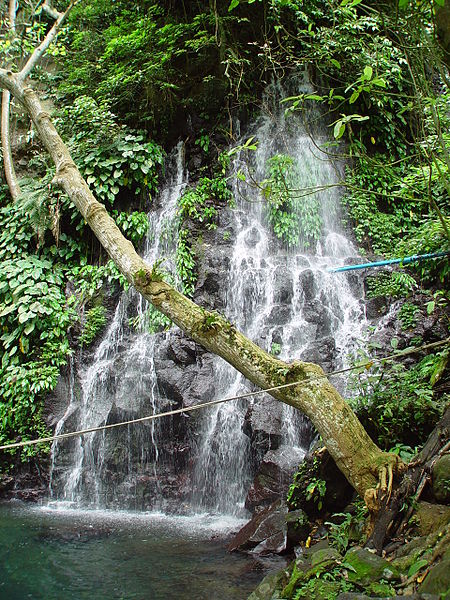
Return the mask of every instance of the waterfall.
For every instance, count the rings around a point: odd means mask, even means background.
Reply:
[[[230,211],[230,239],[225,248],[226,262],[220,277],[224,313],[234,325],[262,347],[285,360],[301,359],[320,363],[328,372],[346,364],[347,356],[365,327],[362,291],[356,275],[329,274],[325,268],[339,265],[358,254],[340,226],[339,195],[339,167],[319,149],[329,136],[319,113],[312,111],[307,115],[308,132],[298,116],[286,118],[280,100],[288,94],[275,84],[268,89],[261,114],[241,142],[253,135],[258,142],[257,151],[237,154],[232,168],[241,175],[232,178],[237,207]],[[244,517],[244,500],[258,464],[268,453],[292,468],[300,462],[311,439],[311,426],[302,415],[264,395],[253,401],[233,401],[208,410],[191,420],[181,416],[175,421],[164,419],[64,440],[52,445],[51,498],[80,506],[163,510],[181,513],[210,512]],[[108,327],[94,353],[82,356],[76,373],[71,363],[70,402],[56,429],[57,433],[123,421],[198,401],[237,395],[252,388],[240,374],[218,357],[213,358],[214,398],[200,372],[203,360],[186,339],[180,351],[180,332],[149,333],[149,306],[134,290],[122,294]],[[320,186],[317,198],[316,217],[322,226],[322,234],[313,240],[301,234],[297,245],[286,246],[273,235],[261,182],[268,179],[272,157],[285,155],[295,164],[298,190]],[[149,264],[164,258],[163,268],[175,276],[174,257],[176,242],[173,235],[177,204],[187,182],[183,144],[179,144],[161,193],[149,215],[149,231],[143,254]],[[255,418],[273,420],[277,429],[266,446],[255,444]],[[303,206],[311,206],[309,194],[299,205],[298,219]],[[311,91],[308,83],[298,82],[297,91]],[[161,349],[172,353],[161,358]],[[343,390],[345,382],[336,382]]]
[[[80,369],[78,375],[80,385],[77,391],[71,366],[70,402],[64,415],[56,427],[56,432],[89,428],[159,412],[162,407],[171,405],[170,399],[164,398],[157,386],[154,359],[156,341],[166,334],[153,335],[148,332],[148,303],[132,289],[121,295],[112,320],[91,361]],[[142,508],[150,504],[154,507],[164,500],[160,497],[158,473],[164,462],[170,459],[161,447],[161,440],[170,435],[170,423],[152,420],[147,423],[87,434],[81,437],[53,443],[51,459],[51,498],[79,505],[97,507]],[[155,204],[156,208],[149,213],[149,228],[143,255],[146,262],[152,264],[159,258],[164,258],[164,268],[174,274],[175,235],[168,235],[177,229],[175,222],[177,202],[186,184],[187,176],[184,167],[184,145],[180,142],[170,163],[168,180]],[[130,328],[130,319],[133,323],[135,331]]]
[[[286,118],[280,100],[287,94],[275,83],[266,94],[262,116],[241,142],[253,135],[259,146],[253,155],[237,157],[233,169],[245,175],[235,179],[234,191],[238,207],[233,211],[235,238],[226,288],[225,313],[228,319],[260,346],[286,360],[301,359],[320,363],[329,371],[345,364],[347,355],[355,342],[361,336],[365,321],[360,288],[353,292],[348,279],[325,272],[327,267],[342,264],[347,258],[358,256],[355,249],[340,228],[338,174],[335,166],[318,147],[329,138],[326,130],[315,125],[314,142],[298,117]],[[251,451],[249,439],[242,431],[248,403],[231,402],[218,406],[205,418],[194,482],[194,497],[201,506],[210,510],[242,515],[245,493],[251,479]],[[317,196],[323,229],[322,237],[310,249],[288,248],[275,240],[267,221],[266,204],[257,183],[267,178],[269,159],[278,154],[289,155],[299,166],[299,188],[323,187]],[[276,452],[290,457],[292,467],[299,463],[307,448],[309,438],[305,433],[308,428],[304,418],[290,407],[278,405],[267,397],[255,403],[278,416],[281,424],[281,442]],[[232,396],[249,390],[244,378],[218,357],[215,372],[217,397]],[[321,119],[319,113],[309,113],[310,124]],[[305,91],[312,92],[307,84],[302,84]]]

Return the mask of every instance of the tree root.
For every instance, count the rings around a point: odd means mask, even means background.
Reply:
[[[381,554],[386,536],[404,529],[408,522],[412,512],[401,513],[406,500],[414,497],[419,498],[429,478],[433,466],[436,460],[448,446],[450,431],[450,407],[448,407],[439,423],[433,431],[424,447],[416,459],[407,466],[396,455],[388,454],[382,458],[389,458],[379,465],[373,473],[378,475],[378,485],[366,491],[364,499],[370,513],[368,529],[368,539],[366,546],[374,549]],[[396,477],[403,475],[399,484],[395,484]]]

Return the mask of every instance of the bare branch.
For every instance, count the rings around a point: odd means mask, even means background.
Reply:
[[[58,11],[51,6],[51,2],[49,0],[45,0],[44,4],[42,5],[42,9],[50,16],[56,20],[62,15],[62,13]]]
[[[4,89],[2,93],[1,122],[1,141],[3,156],[3,160],[5,175],[12,199],[16,201],[21,192],[17,179],[13,163],[10,139],[10,98],[11,98],[9,90]]]
[[[57,19],[39,46],[35,49],[25,65],[19,73],[19,79],[22,83],[26,79],[56,37],[63,25],[68,15],[75,4],[76,4],[77,0],[72,0],[64,13],[60,13],[49,7],[47,2],[44,3],[43,8],[47,12],[53,16],[57,15]]]
[[[12,156],[10,134],[10,112],[11,96],[9,90],[4,89],[2,93],[1,114],[1,142],[5,175],[6,180],[12,197],[15,202],[21,192],[15,172]],[[9,0],[9,29],[10,33],[15,33],[15,21],[17,6],[16,0]]]
[[[10,0],[9,5],[9,27],[10,31],[14,32],[15,30],[15,19],[17,7],[17,0]]]

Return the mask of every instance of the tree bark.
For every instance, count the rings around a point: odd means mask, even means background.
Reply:
[[[315,364],[296,361],[290,364],[273,357],[249,340],[224,318],[199,306],[162,280],[162,276],[139,256],[132,245],[122,234],[102,204],[95,199],[74,163],[68,150],[31,87],[25,87],[18,76],[0,69],[0,85],[8,89],[24,106],[31,118],[43,144],[55,163],[56,169],[54,183],[64,190],[78,209],[103,247],[129,282],[150,302],[192,338],[208,350],[222,357],[256,385],[264,389],[299,381],[298,385],[271,392],[273,397],[304,412],[312,421],[338,466],[360,496],[374,499],[388,487],[382,483],[392,480],[386,475],[401,471],[403,464],[397,456],[383,452],[374,444],[349,406],[325,377],[322,369]]]
[[[21,192],[16,176],[12,157],[10,131],[10,92],[4,88],[2,95],[1,118],[1,140],[5,177],[12,197],[14,201],[18,198]],[[9,0],[9,17],[8,28],[12,35],[15,31],[16,0]]]
[[[1,139],[4,169],[6,181],[8,185],[12,199],[16,201],[20,195],[21,191],[17,179],[14,167],[11,148],[10,137],[10,93],[8,90],[4,89],[2,93],[1,112]]]
[[[1,124],[1,139],[5,177],[13,200],[16,201],[20,195],[21,191],[15,172],[11,148],[10,125],[10,90],[4,89],[2,93]],[[18,79],[23,83],[44,54],[57,35],[74,5],[79,0],[72,0],[64,13],[61,13],[52,8],[48,0],[46,0],[41,8],[56,20],[41,43],[32,53],[25,65],[17,75]],[[11,33],[15,33],[16,0],[9,0],[9,29]]]

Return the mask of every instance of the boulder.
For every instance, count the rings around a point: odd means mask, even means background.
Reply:
[[[287,513],[287,506],[282,500],[278,500],[258,513],[237,533],[228,546],[229,551],[252,551],[255,553],[262,554],[281,553],[286,547],[286,537],[287,529],[285,517]]]
[[[254,591],[248,598],[248,600],[271,600],[275,597],[279,597],[277,593],[285,587],[289,578],[289,573],[284,570],[268,574]]]
[[[423,536],[428,535],[444,527],[450,522],[450,506],[428,503],[429,502],[420,501],[415,514],[415,518],[418,524],[419,535]]]
[[[299,464],[303,459],[305,453],[300,449],[283,446],[266,453],[259,467],[259,470],[252,484],[249,489],[245,503],[247,509],[253,511],[259,507],[269,505],[281,496],[285,496],[291,482],[292,476]]]
[[[250,438],[251,445],[257,460],[261,460],[265,453],[271,450],[276,450],[279,446],[281,442],[282,420],[282,412],[283,408],[281,403],[270,397],[264,397],[249,407],[246,414],[243,429],[244,433]]]
[[[443,600],[448,600],[450,597],[450,553],[448,550],[443,560],[432,567],[421,585],[420,584],[419,591],[423,594],[435,594]]]
[[[446,504],[450,504],[450,454],[447,453],[440,457],[433,467],[432,476],[432,487],[434,496],[439,503]]]
[[[307,515],[302,509],[288,512],[286,516],[287,532],[287,549],[292,549],[302,541],[306,540],[310,532],[311,528]]]
[[[381,580],[390,581],[399,579],[400,575],[396,567],[389,562],[366,549],[360,548],[354,548],[347,552],[344,558],[344,562],[350,565],[355,570],[349,570],[348,575],[349,581],[365,587]]]

